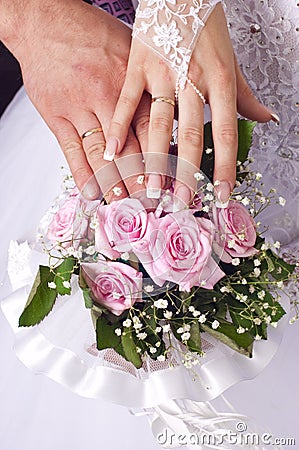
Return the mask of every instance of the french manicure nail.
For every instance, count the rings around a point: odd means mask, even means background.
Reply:
[[[227,207],[229,202],[229,198],[231,194],[231,187],[229,182],[225,181],[220,181],[220,183],[216,186],[215,187],[215,191],[217,198],[216,203],[216,207],[221,208],[225,208]]]
[[[151,174],[148,176],[147,185],[147,197],[151,199],[159,199],[161,195],[161,176],[157,174]]]
[[[173,208],[173,212],[177,212],[181,210],[182,210],[188,206],[191,198],[191,193],[189,188],[185,185],[181,185],[176,189],[175,194]]]
[[[104,160],[109,161],[113,161],[115,154],[120,144],[119,139],[117,138],[112,137],[107,140],[105,151],[103,157]]]
[[[274,113],[271,112],[271,120],[278,124],[280,123],[280,119],[278,115]]]

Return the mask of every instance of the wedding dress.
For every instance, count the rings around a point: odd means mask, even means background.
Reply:
[[[297,116],[298,112],[296,57],[298,42],[298,30],[296,24],[297,5],[295,1],[255,0],[227,2],[227,19],[237,57],[251,86],[260,99],[280,116],[281,122],[279,126],[272,123],[256,126],[252,153],[259,171],[264,174],[264,181],[267,186],[276,187],[278,192],[288,200],[283,213],[275,207],[268,210],[262,222],[271,226],[268,232],[272,239],[282,241],[284,252],[291,261],[299,261],[299,164]],[[147,415],[138,417],[129,414],[125,408],[102,400],[109,399],[117,403],[117,393],[113,392],[95,399],[80,397],[49,378],[29,370],[18,361],[13,351],[14,337],[2,312],[0,312],[0,342],[2,359],[0,381],[0,448],[4,450],[51,450],[94,448],[105,447],[112,449],[159,449],[158,445],[151,433],[147,421]],[[0,279],[5,280],[9,240],[33,242],[39,220],[59,193],[63,174],[62,166],[66,167],[66,163],[56,141],[27,98],[25,91],[21,89],[0,121],[1,199],[1,240]],[[248,365],[247,378],[257,375],[253,380],[236,384],[224,394],[234,405],[237,410],[254,417],[255,421],[269,428],[277,436],[299,438],[295,422],[299,409],[299,397],[296,385],[299,373],[296,355],[298,324],[285,327],[282,344],[268,366],[257,376],[258,371],[251,373]],[[4,281],[1,291],[1,299],[12,291],[8,283]],[[290,285],[289,293],[298,299],[299,289],[298,285]],[[231,377],[226,388],[238,381],[237,375],[234,381]],[[219,369],[217,376],[223,374]]]

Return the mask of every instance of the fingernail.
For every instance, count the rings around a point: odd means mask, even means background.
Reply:
[[[98,185],[93,184],[89,184],[85,186],[82,192],[82,195],[88,200],[94,200],[98,198],[99,196],[99,190]]]
[[[228,206],[229,200],[231,193],[231,187],[229,182],[225,181],[220,181],[220,183],[214,188],[217,198],[216,202],[215,203],[217,208],[225,208]]]
[[[147,185],[147,197],[150,198],[155,199],[159,199],[161,195],[161,176],[157,174],[151,174],[148,176]]]
[[[120,142],[118,138],[117,138],[112,137],[107,140],[105,151],[103,157],[104,160],[109,161],[113,161],[115,154],[120,145]]]
[[[274,113],[271,112],[271,120],[278,124],[280,123],[280,119],[278,115]]]
[[[191,198],[191,194],[190,190],[187,186],[183,185],[181,185],[176,189],[175,194],[173,208],[173,212],[177,212],[182,210],[186,208],[186,206],[189,206],[189,203]]]

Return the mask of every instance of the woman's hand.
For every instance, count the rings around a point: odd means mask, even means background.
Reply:
[[[14,29],[15,33],[7,34],[5,42],[20,62],[25,87],[30,98],[58,140],[68,162],[78,188],[90,199],[98,198],[100,188],[110,201],[115,196],[111,190],[115,186],[121,187],[121,193],[117,198],[139,191],[142,186],[136,182],[138,175],[144,172],[139,143],[147,143],[146,135],[150,104],[149,96],[145,95],[133,120],[139,142],[131,127],[127,127],[123,156],[130,157],[130,164],[125,164],[125,158],[118,162],[108,162],[102,159],[106,144],[105,138],[125,77],[131,40],[131,30],[125,25],[102,10],[91,6],[79,0],[54,0],[42,2],[31,0],[32,9],[28,8],[20,23],[16,23]],[[93,129],[98,130],[81,140],[83,133]]]
[[[235,59],[222,6],[218,4],[213,11],[198,39],[193,52],[188,74],[189,78],[205,97],[211,108],[215,156],[214,179],[221,182],[217,188],[218,199],[223,203],[227,201],[235,183],[236,159],[238,143],[237,124],[237,111],[247,118],[264,122],[271,120],[271,112],[258,102],[250,90],[241,73]],[[126,78],[107,137],[108,150],[119,155],[125,143],[129,126],[145,89],[154,97],[161,97],[175,99],[175,87],[177,74],[151,49],[137,39],[133,39]],[[178,162],[175,191],[177,200],[186,204],[190,201],[195,184],[194,174],[199,168],[203,150],[204,105],[192,86],[188,82],[185,89],[179,91],[178,106]],[[165,181],[166,163],[173,126],[174,108],[171,102],[155,101],[151,108],[147,150],[144,156],[146,165],[148,197],[158,197]]]

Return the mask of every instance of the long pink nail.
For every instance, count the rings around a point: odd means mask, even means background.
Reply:
[[[112,137],[107,140],[105,151],[103,157],[104,160],[109,161],[113,161],[115,154],[117,151],[120,145],[120,142],[118,138],[117,138]]]
[[[229,182],[225,181],[220,181],[220,185],[215,186],[215,192],[218,200],[216,202],[216,206],[220,208],[224,208],[228,206],[228,202],[231,194],[231,187]]]

